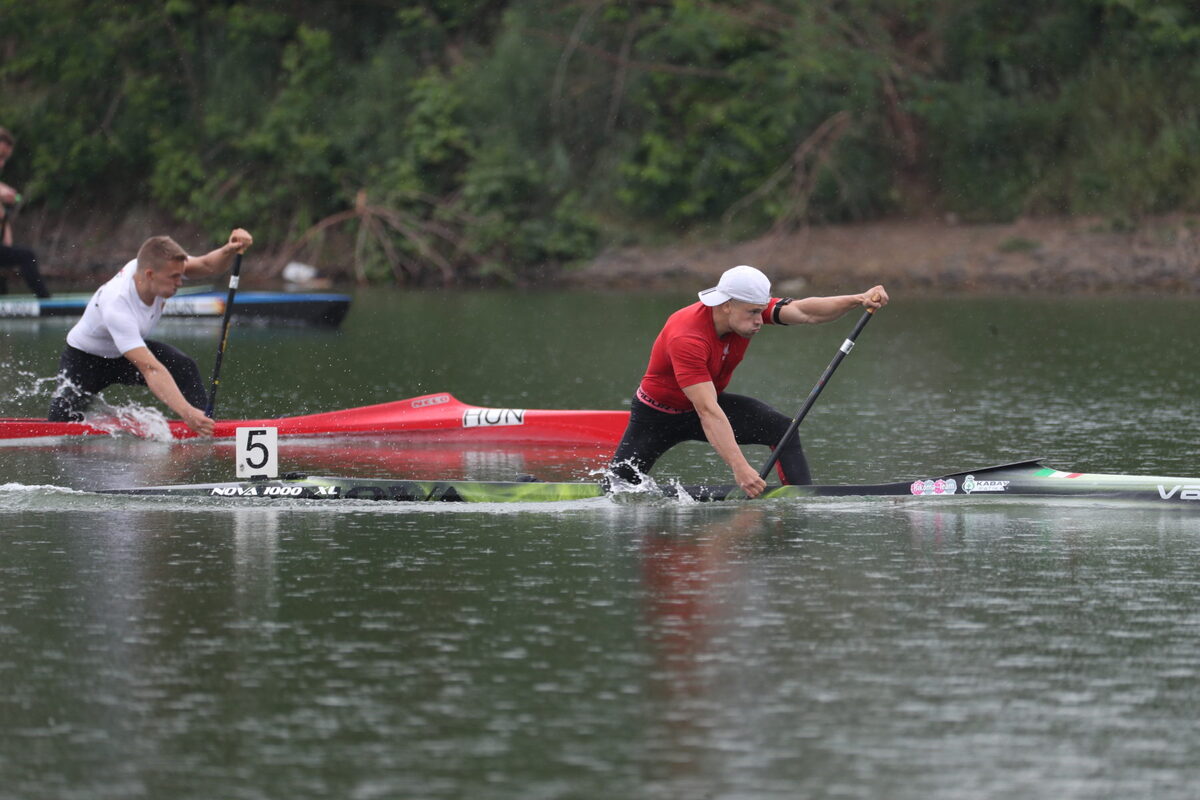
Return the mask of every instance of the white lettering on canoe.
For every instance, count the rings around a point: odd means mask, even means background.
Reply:
[[[415,399],[411,403],[411,408],[420,408],[443,404],[450,402],[450,396],[446,394],[432,396]]]
[[[257,487],[227,486],[212,487],[211,495],[216,496],[234,497],[241,496],[258,496]]]
[[[524,424],[525,409],[471,408],[464,412],[462,423],[463,428],[502,426],[519,426]]]
[[[1175,485],[1168,489],[1163,485],[1158,485],[1158,491],[1161,499],[1167,500],[1173,498],[1178,492],[1179,500],[1200,500],[1200,485]]]
[[[264,488],[263,494],[267,496],[276,496],[293,497],[302,495],[303,491],[303,487],[297,486],[268,486]]]
[[[303,495],[303,486],[219,486],[212,488],[210,494],[214,496],[233,497],[252,497],[262,496],[285,497],[298,497]]]

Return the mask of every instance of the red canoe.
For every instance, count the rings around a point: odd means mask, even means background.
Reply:
[[[388,435],[417,438],[426,441],[463,441],[535,444],[566,443],[615,443],[620,440],[628,419],[628,412],[612,410],[546,410],[478,407],[464,404],[447,392],[374,405],[306,415],[252,420],[217,420],[214,438],[233,438],[238,427],[276,427],[280,436]],[[32,418],[0,418],[0,444],[42,444],[63,438],[121,433],[146,435],[134,422],[53,422]],[[196,436],[181,420],[169,421],[170,435],[178,440]]]

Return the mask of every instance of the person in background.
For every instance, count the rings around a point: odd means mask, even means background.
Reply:
[[[15,206],[20,202],[21,196],[15,189],[7,184],[0,182],[0,269],[15,267],[35,295],[40,298],[47,298],[51,296],[40,274],[36,255],[32,249],[13,246],[13,219]],[[6,129],[0,126],[0,170],[12,155],[16,142],[15,137]],[[0,273],[0,294],[7,294],[7,279]]]
[[[672,313],[654,342],[646,371],[632,399],[630,421],[609,466],[609,480],[636,485],[668,449],[683,441],[708,441],[730,468],[736,483],[750,498],[760,495],[767,485],[740,450],[739,444],[777,445],[792,422],[790,418],[757,399],[724,391],[753,338],[764,325],[816,324],[835,320],[856,307],[878,309],[890,300],[883,286],[877,285],[860,294],[794,299],[772,297],[769,278],[756,268],[744,265],[726,270],[715,287],[699,292],[699,301]],[[785,484],[812,484],[811,475],[799,438],[792,437],[779,458],[779,472]]]
[[[144,385],[193,430],[202,435],[212,435],[214,424],[202,409],[207,405],[207,394],[196,362],[182,351],[162,342],[146,339],[162,315],[166,299],[174,295],[185,278],[213,276],[228,270],[236,254],[243,253],[254,241],[246,229],[234,229],[225,245],[197,258],[189,255],[169,236],[154,236],[142,244],[137,256],[94,293],[80,319],[70,331],[59,361],[59,385],[50,403],[48,421],[79,421],[96,393],[113,384]]]

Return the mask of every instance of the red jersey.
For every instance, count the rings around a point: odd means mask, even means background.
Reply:
[[[744,356],[751,340],[733,332],[718,337],[712,317],[712,308],[698,302],[671,314],[653,345],[647,369],[638,388],[638,398],[657,410],[678,413],[695,409],[683,391],[684,387],[711,381],[719,394],[728,386],[734,370]],[[771,298],[762,315],[763,324],[773,324],[772,313],[780,298]]]

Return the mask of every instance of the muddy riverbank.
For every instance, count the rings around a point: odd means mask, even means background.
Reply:
[[[570,276],[579,285],[622,287],[709,283],[727,267],[743,263],[758,266],[792,294],[804,287],[811,291],[845,291],[880,281],[898,289],[958,292],[1173,292],[1200,293],[1200,219],[1178,216],[1146,220],[1136,225],[1097,219],[1022,220],[1009,224],[967,225],[941,221],[895,221],[807,228],[801,232],[726,245],[694,244],[650,250],[641,248],[610,251]]]
[[[762,268],[787,293],[847,291],[879,281],[901,290],[953,292],[1080,293],[1139,292],[1200,294],[1200,217],[1178,215],[1131,222],[1099,218],[1027,219],[1005,224],[960,224],[950,220],[899,220],[806,228],[798,232],[733,243],[690,241],[659,247],[613,248],[586,264],[548,274],[540,284],[620,289],[707,286],[726,267],[746,263]],[[93,215],[78,224],[28,215],[19,238],[37,249],[52,287],[85,287],[99,283],[134,253],[145,236],[168,231],[192,252],[202,252],[214,244],[202,232],[147,212],[106,220]],[[259,240],[243,281],[249,285],[277,284],[282,246]],[[353,266],[328,257],[316,266],[336,285],[353,283]],[[326,253],[353,249],[326,246]],[[24,288],[10,279],[14,292]]]

